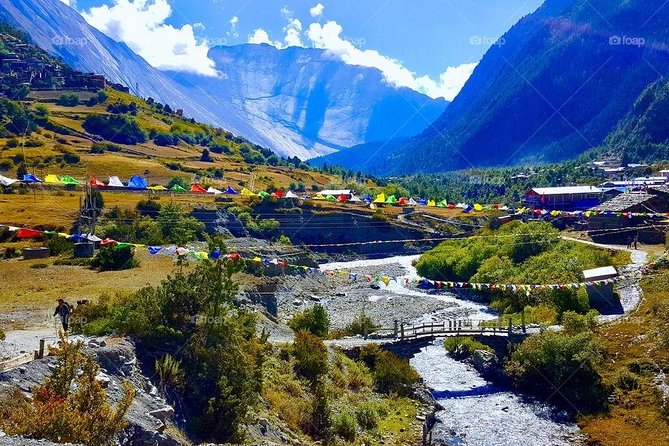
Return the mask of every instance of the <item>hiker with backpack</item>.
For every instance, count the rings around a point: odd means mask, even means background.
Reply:
[[[69,322],[69,318],[72,312],[71,306],[61,298],[62,299],[58,299],[58,305],[55,310],[53,315],[60,317],[61,322],[64,332],[68,332]]]

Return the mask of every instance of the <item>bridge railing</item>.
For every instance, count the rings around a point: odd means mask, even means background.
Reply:
[[[461,333],[464,335],[487,334],[498,335],[508,335],[512,330],[512,326],[503,326],[501,321],[497,324],[492,324],[487,320],[485,325],[481,323],[485,321],[465,319],[463,320],[450,320],[437,322],[407,325],[403,323],[398,326],[395,332],[395,338],[402,339],[407,339],[428,336],[436,336],[446,334],[456,334]]]

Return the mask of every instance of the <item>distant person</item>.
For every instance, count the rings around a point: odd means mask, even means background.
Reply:
[[[58,299],[58,304],[55,310],[53,315],[60,317],[61,322],[64,332],[68,332],[69,322],[69,318],[72,310],[69,304],[62,299]]]
[[[634,239],[634,249],[636,250],[639,248],[637,248],[639,240],[639,238],[638,234],[637,234]]]
[[[628,238],[627,249],[632,249],[632,246],[634,239],[631,235]]]

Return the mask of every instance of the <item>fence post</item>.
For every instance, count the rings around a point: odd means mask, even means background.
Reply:
[[[394,338],[397,338],[398,336],[399,326],[399,322],[396,318],[394,321]]]
[[[405,335],[405,331],[404,330],[405,324],[403,323],[401,323],[401,340],[404,340]]]
[[[39,346],[38,359],[42,359],[44,357],[45,341],[44,339],[40,339],[39,344]]]
[[[512,334],[513,327],[512,326],[512,318],[509,318],[508,331],[508,335],[511,336]]]
[[[525,314],[525,310],[523,307],[523,310],[521,314],[521,318],[522,332],[525,333],[526,333],[526,325]]]

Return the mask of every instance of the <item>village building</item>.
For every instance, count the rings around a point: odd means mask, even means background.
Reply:
[[[585,210],[597,205],[601,203],[603,199],[603,189],[592,186],[568,186],[566,187],[556,187],[534,188],[529,190],[523,197],[523,203],[527,206],[533,209],[560,210],[566,211]]]

